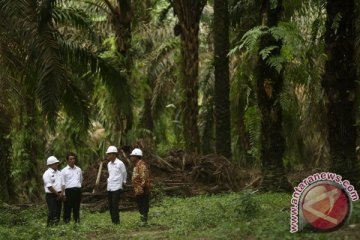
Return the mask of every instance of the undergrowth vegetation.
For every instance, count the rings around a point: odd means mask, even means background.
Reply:
[[[188,198],[166,198],[160,202],[153,202],[150,211],[150,218],[147,225],[141,225],[137,211],[120,212],[121,224],[117,226],[111,224],[109,213],[91,213],[83,208],[81,212],[81,224],[77,225],[73,224],[61,225],[50,228],[46,227],[46,205],[41,205],[23,210],[1,207],[0,230],[1,239],[11,240],[16,239],[110,239],[355,239],[359,236],[360,212],[360,202],[354,202],[352,215],[348,224],[339,230],[329,233],[314,233],[310,232],[293,234],[289,233],[290,201],[291,195],[274,193],[261,194],[249,191],[239,193],[232,193],[220,195],[207,195]]]

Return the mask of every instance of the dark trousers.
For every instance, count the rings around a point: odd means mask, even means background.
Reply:
[[[147,221],[149,209],[149,194],[142,194],[140,195],[136,195],[136,201],[138,206],[139,212],[141,215],[141,220],[145,222]]]
[[[48,207],[48,211],[47,226],[57,225],[59,223],[61,212],[62,207],[62,203],[61,199],[57,199],[57,197],[55,194],[51,193],[46,193],[46,200]]]
[[[111,217],[112,223],[117,224],[121,223],[120,222],[119,215],[119,204],[121,192],[121,189],[114,191],[108,191],[108,201],[109,209]]]
[[[71,212],[73,212],[73,218],[76,224],[80,222],[80,216],[79,212],[80,212],[81,192],[81,188],[67,188],[69,189],[65,189],[65,193],[66,199],[64,202],[64,210],[63,219],[65,223],[69,223],[71,218]]]

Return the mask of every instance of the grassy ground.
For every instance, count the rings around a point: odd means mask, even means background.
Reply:
[[[118,226],[111,225],[109,213],[91,213],[83,208],[81,213],[82,221],[80,225],[61,225],[50,228],[46,227],[46,205],[22,211],[12,211],[0,209],[0,239],[37,239],[144,239],[234,239],[355,239],[359,239],[360,233],[360,202],[355,202],[352,216],[348,225],[334,232],[328,233],[302,233],[290,234],[289,229],[290,194],[265,194],[231,193],[230,194],[207,196],[201,196],[189,198],[167,198],[158,203],[154,203],[151,208],[149,223],[145,226],[140,225],[138,212],[120,212],[121,224]]]

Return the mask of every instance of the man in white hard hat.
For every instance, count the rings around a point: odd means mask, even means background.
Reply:
[[[149,175],[149,169],[145,163],[142,159],[143,155],[142,150],[138,148],[135,148],[130,155],[131,160],[134,165],[134,169],[132,175],[132,182],[135,194],[135,196],[139,211],[140,215],[140,220],[145,223],[147,222],[149,209],[150,182]]]
[[[81,187],[83,179],[82,172],[79,167],[75,165],[77,158],[76,153],[70,152],[66,154],[66,158],[68,165],[61,170],[63,180],[64,204],[64,212],[63,217],[64,223],[69,223],[71,218],[71,213],[73,213],[73,219],[75,223],[80,223],[80,213],[81,191]]]
[[[117,158],[118,151],[115,146],[109,146],[106,152],[107,158],[109,161],[107,166],[108,168],[108,172],[109,176],[107,180],[108,202],[111,219],[113,224],[120,224],[119,209],[119,204],[121,192],[123,187],[126,183],[127,178],[127,174],[125,166],[123,162]]]
[[[55,156],[51,156],[47,158],[47,164],[48,168],[43,175],[44,187],[46,195],[46,200],[48,208],[47,226],[57,225],[59,222],[61,213],[62,205],[63,194],[62,189],[62,184],[63,186],[61,172],[58,170],[59,166],[59,160]]]

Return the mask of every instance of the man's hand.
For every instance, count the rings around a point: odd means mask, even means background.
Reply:
[[[58,192],[57,195],[56,199],[58,200],[62,199],[62,193],[59,194]]]
[[[61,192],[60,194],[60,198],[64,201],[66,201],[66,197],[64,193],[65,192]]]

